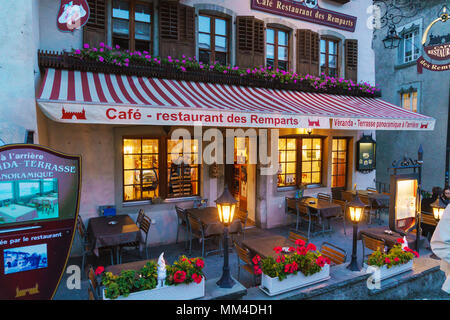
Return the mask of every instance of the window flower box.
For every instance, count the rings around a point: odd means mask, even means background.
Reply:
[[[147,290],[131,293],[126,297],[122,295],[118,296],[115,300],[190,300],[200,298],[205,295],[205,280],[202,276],[202,281],[198,284],[194,282],[187,284],[183,283],[178,285],[166,285],[162,287],[158,287],[153,289]],[[105,297],[105,290],[103,287],[102,292],[102,300],[112,300]]]
[[[411,259],[410,261],[404,264],[392,266],[389,268],[385,265],[384,265],[380,267],[374,266],[370,266],[365,263],[364,264],[364,268],[368,271],[375,274],[374,275],[375,279],[378,280],[378,276],[377,272],[379,271],[379,279],[380,281],[408,271],[412,270],[413,266],[413,262]],[[370,269],[368,268],[371,267]]]
[[[269,296],[273,296],[296,289],[304,287],[330,279],[330,265],[326,264],[321,271],[311,275],[307,276],[300,272],[299,271],[296,275],[292,274],[287,276],[287,278],[281,281],[277,278],[272,278],[268,276],[263,273],[262,276],[261,284],[259,288]]]

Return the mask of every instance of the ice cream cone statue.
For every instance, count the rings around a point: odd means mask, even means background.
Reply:
[[[164,283],[166,278],[166,264],[163,256],[164,254],[164,252],[162,252],[159,257],[158,260],[157,274],[157,278],[158,282],[157,287],[164,287]]]

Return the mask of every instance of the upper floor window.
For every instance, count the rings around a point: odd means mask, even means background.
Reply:
[[[339,75],[338,63],[339,59],[339,42],[340,41],[326,38],[322,38],[320,41],[320,66],[321,72],[331,77],[338,77]]]
[[[407,32],[401,33],[402,39],[401,43],[399,47],[399,55],[400,63],[406,63],[414,61],[418,59],[420,51],[420,46],[419,29],[417,28]]]
[[[224,18],[205,15],[199,15],[199,30],[198,35],[199,57],[199,61],[206,64],[212,64],[216,61],[224,66],[229,63],[228,51],[229,43],[228,21]]]
[[[415,112],[417,112],[418,100],[418,94],[417,90],[411,90],[409,91],[400,93],[401,97],[401,106],[406,109]]]
[[[121,49],[127,49],[132,51],[151,52],[152,48],[152,15],[151,4],[132,0],[114,0],[112,8],[112,38],[113,46],[119,45]]]
[[[266,63],[267,67],[277,68],[281,70],[288,71],[289,67],[289,32],[275,28],[267,28],[266,34],[267,38],[266,43]]]

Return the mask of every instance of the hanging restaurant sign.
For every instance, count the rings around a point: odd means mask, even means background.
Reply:
[[[58,11],[57,18],[57,26],[59,30],[64,31],[68,31],[72,32],[84,26],[87,22],[90,16],[90,12],[88,4],[86,0],[61,0],[60,7]]]
[[[347,15],[325,9],[319,7],[318,0],[251,0],[251,8],[257,10],[292,18],[302,20],[327,26],[347,31],[354,32],[356,27],[357,17]]]
[[[371,135],[364,135],[356,144],[356,170],[360,172],[367,173],[375,170],[376,164],[376,153],[375,155],[376,147],[376,142],[373,140]]]
[[[437,35],[429,34],[432,28],[436,23],[440,22],[445,23],[449,19],[449,15],[445,5],[439,15],[439,18],[435,19],[425,30],[422,39],[422,45],[424,46],[424,50],[428,57],[435,60],[444,61],[450,59],[450,32],[446,35]],[[450,70],[450,63],[441,64],[437,64],[429,61],[422,56],[417,59],[417,69],[418,73],[422,73],[424,68],[433,71],[446,71]],[[427,45],[425,45],[429,36],[429,40]],[[444,30],[444,28],[440,28],[440,30]]]
[[[37,145],[19,144],[0,147],[0,300],[17,300],[28,299],[46,300],[51,299],[55,293],[65,268],[72,244],[79,205],[81,158],[77,156],[68,155]]]

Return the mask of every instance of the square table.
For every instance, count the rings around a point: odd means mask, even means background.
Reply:
[[[389,227],[381,227],[365,229],[358,232],[358,240],[362,240],[362,235],[366,235],[366,236],[380,240],[384,240],[387,247],[392,248],[396,244],[398,238],[403,238],[399,233],[392,231],[392,234],[385,233],[385,230],[389,230]],[[408,247],[412,249],[417,250],[416,245],[416,234],[409,233],[406,237],[408,243]],[[424,237],[420,235],[419,242],[419,247],[428,247],[430,242]]]
[[[32,220],[38,217],[36,209],[31,207],[15,204],[10,204],[12,205],[0,207],[0,217],[3,217],[5,219],[4,223],[19,222]]]
[[[390,195],[383,194],[383,193],[371,192],[367,190],[349,190],[347,191],[342,191],[345,193],[351,194],[352,198],[356,197],[356,193],[357,191],[359,195],[363,195],[367,196],[373,208],[389,208],[390,196]]]
[[[137,271],[141,269],[145,266],[147,262],[154,261],[156,260],[148,259],[150,260],[143,260],[137,261],[121,264],[109,266],[105,267],[105,272],[110,272],[114,275],[120,275],[121,271],[126,270],[132,270]]]
[[[115,216],[105,216],[93,218],[90,219],[87,231],[89,239],[92,245],[92,250],[96,256],[99,256],[99,248],[108,247],[118,247],[121,245],[134,242],[141,242],[142,236],[139,228],[129,215],[117,215]]]
[[[282,247],[296,247],[295,243],[285,237],[277,235],[272,236],[255,238],[250,239],[246,239],[242,241],[242,245],[250,250],[252,256],[258,254],[261,258],[272,257],[276,258],[280,254],[278,254],[272,249],[277,246]],[[284,254],[288,254],[289,253],[281,252]]]
[[[199,219],[204,227],[205,238],[206,237],[217,235],[223,235],[223,224],[219,221],[218,211],[216,207],[207,207],[205,208],[192,208],[186,209],[187,214]],[[242,226],[240,220],[236,218],[231,224],[228,228],[230,233],[236,233],[241,231]]]
[[[31,202],[33,203],[42,204],[43,200],[48,200],[53,206],[57,204],[58,203],[58,199],[57,197],[49,196],[42,196],[38,197],[32,198]]]

